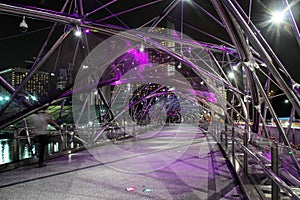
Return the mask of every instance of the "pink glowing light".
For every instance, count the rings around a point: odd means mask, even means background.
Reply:
[[[138,49],[129,49],[127,53],[132,56],[139,65],[146,65],[150,63],[149,60],[148,54],[146,52],[137,50]]]

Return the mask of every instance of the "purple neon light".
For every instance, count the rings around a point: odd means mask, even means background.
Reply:
[[[198,96],[202,99],[204,99],[209,102],[213,103],[217,103],[217,100],[214,93],[209,92],[205,91],[191,90],[189,90],[190,94],[197,96]]]
[[[126,52],[133,57],[136,62],[140,65],[146,65],[150,64],[150,62],[148,54],[146,52],[137,50],[138,49],[131,49]]]

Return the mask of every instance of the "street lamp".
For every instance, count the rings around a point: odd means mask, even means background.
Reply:
[[[284,20],[284,12],[283,12],[275,11],[277,12],[273,12],[272,15],[271,20],[273,24],[279,24],[283,22]]]
[[[75,36],[78,37],[80,37],[82,34],[81,30],[77,25],[75,31]]]

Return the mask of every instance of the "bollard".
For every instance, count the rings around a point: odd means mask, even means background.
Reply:
[[[278,160],[279,158],[278,151],[278,147],[276,142],[274,142],[272,147],[271,148],[271,166],[273,171],[277,176],[278,174],[278,162],[279,164]],[[279,195],[279,191],[280,193],[278,185],[272,180],[272,200],[278,200],[280,196]]]

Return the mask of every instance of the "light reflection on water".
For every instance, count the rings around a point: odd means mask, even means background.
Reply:
[[[1,140],[0,145],[0,164],[9,163],[11,160],[9,152],[10,152],[10,148],[11,148],[9,144],[8,139],[3,139],[5,140]]]
[[[0,139],[0,165],[10,163],[16,162],[21,160],[31,158],[35,155],[36,151],[36,146],[33,144],[31,149],[26,139]],[[53,141],[48,144],[48,155],[61,151],[62,147],[62,146],[61,142]],[[75,148],[79,147],[79,144],[75,144],[71,143],[70,146],[71,148]]]

